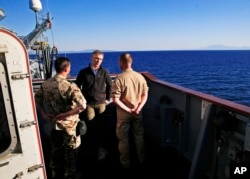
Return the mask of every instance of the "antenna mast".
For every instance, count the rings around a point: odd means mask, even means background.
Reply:
[[[39,24],[38,19],[38,12],[42,9],[42,5],[40,0],[29,0],[29,8],[33,10],[35,12],[36,20],[36,28]]]

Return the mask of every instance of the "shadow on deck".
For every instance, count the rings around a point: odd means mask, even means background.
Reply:
[[[108,129],[105,135],[105,148],[108,152],[108,153],[104,161],[99,161],[97,165],[91,169],[88,165],[82,166],[82,175],[78,179],[95,178],[101,178],[106,179],[115,177],[116,178],[121,178],[136,177],[153,179],[168,178],[171,176],[173,178],[181,178],[183,179],[188,178],[188,175],[190,164],[187,160],[180,156],[178,152],[171,148],[163,148],[158,144],[155,141],[151,140],[149,136],[145,136],[146,162],[144,166],[138,167],[135,154],[135,148],[133,144],[131,146],[132,169],[122,169],[119,162],[118,141],[115,134],[116,117],[115,108],[114,104],[110,104],[106,110],[106,114],[105,119],[108,124]],[[133,138],[130,139],[133,141]]]
[[[120,166],[119,161],[119,155],[117,147],[117,142],[114,142],[110,148],[105,148],[109,151],[104,161],[99,161],[96,167],[91,168],[87,166],[82,166],[82,175],[77,179],[96,178],[101,178],[106,179],[116,177],[121,178],[136,177],[153,179],[168,178],[171,176],[171,178],[179,178],[184,179],[188,178],[188,175],[190,164],[187,160],[182,157],[180,157],[178,153],[173,149],[169,148],[162,148],[153,142],[146,138],[146,162],[144,166],[138,166],[135,158],[136,158],[134,153],[132,153],[132,169],[124,169]]]
[[[105,159],[94,164],[90,155],[81,153],[79,157],[80,162],[78,162],[78,166],[80,173],[78,173],[77,179],[81,179],[96,178],[100,179],[121,178],[137,177],[153,179],[168,178],[171,176],[171,178],[179,178],[184,179],[188,178],[188,175],[190,164],[187,160],[180,156],[178,152],[171,148],[163,148],[149,137],[145,136],[146,161],[144,166],[138,167],[135,154],[135,149],[133,145],[131,145],[132,168],[126,170],[121,167],[119,161],[118,142],[115,133],[116,117],[114,104],[110,104],[106,111],[105,119],[108,125],[105,135],[105,148],[108,152]],[[48,179],[50,179],[50,173],[48,165],[48,160],[45,160],[46,164]],[[82,144],[84,147],[84,138]],[[47,146],[47,152],[49,149]],[[133,138],[130,139],[133,140]]]

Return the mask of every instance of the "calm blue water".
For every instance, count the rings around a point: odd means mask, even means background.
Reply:
[[[147,71],[162,80],[189,88],[216,96],[225,99],[231,100],[238,103],[250,106],[250,50],[245,50],[243,51],[150,51],[130,52],[133,57],[133,69],[139,71]],[[77,75],[78,71],[89,64],[91,53],[70,53],[62,55],[68,57],[72,62],[71,76]],[[112,73],[119,73],[121,72],[118,65],[118,59],[121,52],[106,52],[102,66],[109,70]]]

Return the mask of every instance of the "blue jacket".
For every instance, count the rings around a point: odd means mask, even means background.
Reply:
[[[87,101],[87,104],[100,104],[105,102],[105,100],[110,100],[111,96],[111,92],[112,82],[109,72],[105,69],[101,67],[99,69],[95,75],[90,66],[89,64],[89,66],[79,71],[79,72],[76,79],[76,83],[77,85],[81,90],[84,96]]]

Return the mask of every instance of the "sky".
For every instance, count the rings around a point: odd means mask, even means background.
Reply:
[[[43,9],[38,12],[39,17],[49,12],[53,19],[52,29],[46,31],[43,38],[48,36],[49,43],[55,45],[59,51],[77,51],[94,49],[107,50],[135,50],[184,50],[208,48],[218,48],[218,46],[225,46],[229,48],[246,48],[250,49],[250,0],[41,0]],[[35,25],[35,13],[29,7],[29,0],[0,0],[0,8],[4,10],[6,17],[0,23],[0,25],[13,30],[21,36],[26,35],[34,29]]]

